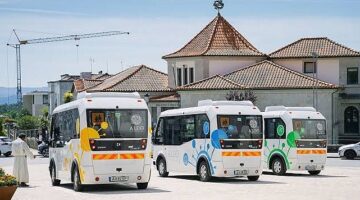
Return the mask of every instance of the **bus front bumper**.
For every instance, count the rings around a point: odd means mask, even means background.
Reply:
[[[97,184],[119,184],[140,183],[150,182],[151,170],[151,165],[146,165],[145,164],[143,173],[129,173],[127,174],[126,172],[118,173],[100,174],[102,175],[87,173],[89,174],[84,174],[84,181],[82,181],[82,184],[86,185]],[[93,169],[89,167],[89,171]]]
[[[212,175],[212,176],[217,177],[236,177],[255,176],[260,176],[262,173],[262,169],[259,165],[259,167],[248,167],[230,168],[226,168],[217,166],[216,169]]]

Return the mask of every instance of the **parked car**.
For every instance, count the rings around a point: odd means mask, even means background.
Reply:
[[[340,157],[345,157],[347,159],[354,159],[356,157],[360,156],[360,142],[357,142],[359,143],[346,145],[340,147],[338,152]]]
[[[10,138],[2,136],[0,136],[0,155],[2,154],[7,157],[11,155],[11,150],[12,140]]]
[[[41,142],[38,146],[38,153],[42,155],[44,157],[49,157],[49,147],[48,142],[43,142],[45,141]]]

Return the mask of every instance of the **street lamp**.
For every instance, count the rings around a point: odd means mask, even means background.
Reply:
[[[313,59],[314,65],[315,79],[316,77],[316,84],[314,88],[313,86],[313,104],[316,110],[318,109],[318,90],[317,92],[318,86],[318,72],[317,65],[318,57],[319,57],[318,53],[314,52],[311,53]],[[313,77],[314,79],[314,75],[313,73]]]

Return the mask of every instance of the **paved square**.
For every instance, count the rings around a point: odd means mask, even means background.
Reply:
[[[359,184],[360,178],[360,160],[349,161],[336,158],[332,158],[328,159],[328,167],[322,172],[320,176],[311,176],[304,172],[298,173],[290,173],[286,176],[276,176],[266,173],[260,177],[259,181],[255,182],[249,182],[246,178],[226,179],[215,178],[212,182],[205,183],[198,181],[198,177],[171,173],[168,178],[162,178],[158,176],[157,171],[153,170],[148,190],[137,190],[135,185],[117,185],[95,186],[88,187],[83,193],[73,192],[71,184],[63,184],[58,187],[51,186],[49,177],[47,160],[41,157],[36,161],[31,161],[29,166],[30,176],[30,188],[18,188],[13,198],[15,200],[62,200],[66,199],[89,200],[111,199],[113,200],[138,199],[155,200],[184,199],[249,199],[253,200],[274,199],[314,199],[318,200],[325,199],[353,199],[360,196]],[[5,170],[12,172],[11,157],[5,162],[5,158],[0,158],[0,166],[6,165]]]

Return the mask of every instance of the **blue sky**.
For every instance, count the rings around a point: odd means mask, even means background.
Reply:
[[[12,29],[16,28],[21,39],[27,39],[72,34],[88,33],[115,30],[128,31],[132,34],[119,36],[81,40],[77,50],[75,41],[28,45],[22,47],[23,86],[46,86],[48,81],[58,79],[60,75],[65,73],[76,74],[83,71],[90,71],[90,57],[95,60],[92,68],[94,73],[100,70],[115,73],[130,66],[141,64],[145,64],[158,70],[166,72],[166,62],[160,57],[179,49],[217,15],[210,0],[88,0],[84,1],[74,0],[0,0],[0,86],[16,86],[15,53],[14,49],[6,47]],[[302,37],[325,36],[354,49],[360,51],[360,1],[354,0],[224,0],[225,6],[221,12],[224,17],[257,48],[262,52],[269,53],[281,47]],[[13,43],[16,39],[12,36],[9,41]]]

